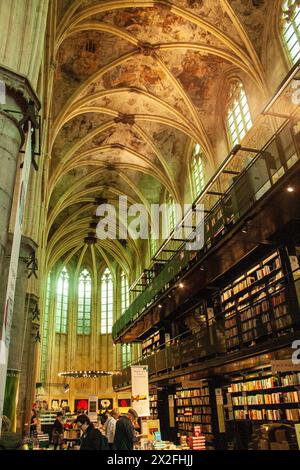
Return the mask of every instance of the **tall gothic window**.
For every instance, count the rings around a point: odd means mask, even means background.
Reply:
[[[47,342],[49,330],[49,309],[50,305],[51,283],[51,274],[49,273],[47,280],[47,284],[46,293],[44,313],[43,328],[42,346],[41,355],[41,369],[40,378],[41,382],[45,382],[46,370],[47,347]]]
[[[282,4],[281,30],[282,34],[282,38],[287,51],[289,58],[294,65],[300,57],[300,3],[295,0],[284,0]]]
[[[123,314],[129,306],[129,288],[128,279],[124,271],[122,271],[121,276],[121,314]]]
[[[196,144],[194,148],[193,154],[192,156],[191,167],[193,180],[194,190],[194,196],[197,197],[201,192],[204,188],[205,184],[205,179],[203,159],[204,156],[201,150],[200,144]]]
[[[157,250],[157,240],[154,233],[150,232],[150,255],[152,258],[155,254]]]
[[[56,333],[66,333],[67,331],[68,302],[69,290],[69,275],[67,269],[64,267],[62,271],[58,280],[57,287],[57,292],[56,315]]]
[[[113,316],[113,285],[112,274],[107,267],[102,276],[101,281],[101,334],[108,334],[112,332]]]
[[[246,134],[248,130],[252,127],[252,122],[246,95],[243,86],[241,82],[237,82],[231,85],[229,96],[229,103],[227,113],[227,125],[228,131],[232,146],[238,144],[243,138]]]
[[[91,311],[91,276],[88,270],[84,269],[80,274],[78,288],[78,310],[77,329],[77,333],[81,335],[81,334],[90,335]]]
[[[130,344],[122,344],[121,350],[122,358],[122,369],[124,369],[128,366],[130,365],[132,358],[132,345]]]
[[[168,197],[167,201],[168,209],[168,216],[169,230],[170,232],[174,230],[176,222],[176,214],[175,205],[173,197],[169,194]]]

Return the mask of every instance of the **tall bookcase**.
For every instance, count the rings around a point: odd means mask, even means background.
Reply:
[[[234,379],[230,385],[226,390],[227,402],[227,420],[243,421],[247,420],[257,424],[262,424],[268,422],[285,422],[291,424],[300,421],[300,373],[292,372],[281,373],[275,376],[271,371],[262,371],[264,372],[249,373]]]
[[[150,419],[154,419],[152,420],[158,419],[158,413],[157,398],[158,400],[157,394],[157,390],[155,389],[151,389],[150,391],[149,398],[150,406],[149,404],[150,410]]]
[[[162,332],[158,331],[149,336],[148,338],[143,341],[142,346],[142,354],[143,356],[147,356],[156,350],[157,350],[160,344],[161,340],[161,333]]]
[[[193,435],[194,425],[200,425],[202,433],[205,437],[207,449],[214,449],[214,441],[216,430],[216,415],[215,400],[211,384],[208,380],[203,380],[201,386],[195,387],[177,389],[175,397],[176,409],[176,417],[178,433],[178,437],[186,435],[188,436]]]
[[[281,335],[293,330],[296,312],[298,308],[295,304],[291,284],[289,280],[287,264],[283,251],[277,250],[235,279],[222,290],[220,298],[215,302],[219,304],[219,310],[224,319],[226,350],[231,351],[237,349],[242,345],[250,345],[262,338]]]

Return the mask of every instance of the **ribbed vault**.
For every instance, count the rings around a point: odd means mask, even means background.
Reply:
[[[52,7],[49,47],[53,80],[49,80],[47,107],[51,121],[48,145],[49,164],[45,189],[45,200],[48,216],[44,242],[47,247],[47,267],[51,267],[62,257],[69,261],[78,252],[85,257],[89,251],[94,264],[100,259],[108,263],[115,262],[128,272],[139,270],[147,245],[144,241],[129,239],[126,244],[119,241],[97,241],[96,245],[86,246],[83,239],[94,230],[90,225],[94,221],[98,198],[117,205],[119,195],[126,195],[130,203],[143,203],[150,214],[150,203],[162,203],[167,193],[180,203],[189,202],[186,187],[189,181],[187,149],[194,143],[200,143],[207,159],[207,167],[211,173],[217,164],[217,145],[214,129],[220,91],[227,75],[245,76],[263,98],[267,93],[263,68],[260,60],[261,44],[259,32],[263,30],[269,2],[262,2],[256,9],[256,21],[250,26],[245,22],[248,7],[254,8],[251,1],[241,2],[225,0],[128,1],[62,0]]]

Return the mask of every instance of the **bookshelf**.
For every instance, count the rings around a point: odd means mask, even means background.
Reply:
[[[143,341],[142,346],[142,355],[145,356],[149,355],[150,354],[158,348],[160,344],[161,336],[160,331],[157,331],[151,335],[145,340]]]
[[[281,373],[275,376],[270,372],[259,373],[246,375],[233,381],[226,391],[227,395],[227,403],[232,411],[231,418],[238,421],[245,420],[249,420],[252,422],[287,422],[291,424],[300,421],[300,373],[292,372]]]
[[[273,335],[279,335],[291,330],[294,322],[289,303],[290,291],[286,277],[281,253],[277,250],[244,273],[235,279],[222,290],[219,302],[219,308],[224,319],[226,350],[231,351],[237,349],[243,344],[248,346],[260,339]]]
[[[155,390],[150,390],[149,400],[150,404],[149,406],[150,408],[150,419],[158,419],[158,415],[157,400],[157,391]]]
[[[200,425],[202,434],[205,436],[206,444],[209,448],[214,449],[214,435],[215,431],[214,418],[214,404],[211,399],[212,393],[209,382],[207,381],[203,381],[202,385],[196,388],[182,389],[178,389],[175,396],[176,410],[176,417],[178,433],[178,437],[186,435],[189,436],[193,435],[193,430],[195,425]]]

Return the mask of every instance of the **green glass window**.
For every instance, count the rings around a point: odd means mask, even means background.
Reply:
[[[197,197],[205,187],[205,178],[203,161],[204,157],[199,144],[196,144],[194,148],[193,154],[192,157],[191,166],[193,182],[194,190],[194,196]]]
[[[155,238],[153,233],[151,231],[150,236],[150,255],[152,258],[155,254],[157,250],[157,239]]]
[[[49,273],[47,280],[47,285],[45,303],[44,311],[43,328],[42,344],[41,355],[41,367],[40,380],[41,382],[45,382],[46,374],[46,370],[47,348],[47,342],[49,330],[49,308],[50,304],[51,284],[51,274]]]
[[[230,92],[230,97],[227,115],[227,124],[228,132],[232,146],[236,145],[241,141],[248,131],[252,126],[252,122],[248,104],[247,99],[242,83],[236,83],[231,86]]]
[[[129,366],[132,360],[132,345],[130,344],[122,344],[121,350],[122,358],[122,369],[124,369]]]
[[[56,333],[66,333],[67,331],[68,304],[69,288],[69,275],[67,269],[64,267],[62,271],[58,280],[57,287],[57,291],[56,314]]]
[[[121,277],[121,314],[123,314],[129,306],[129,286],[128,279],[125,273],[122,270]]]
[[[101,281],[101,334],[108,334],[112,332],[113,316],[113,284],[112,275],[108,267],[104,272]]]
[[[296,63],[300,57],[300,5],[298,1],[294,0],[284,0],[282,6],[282,35],[283,41],[292,64]]]
[[[90,334],[91,312],[91,276],[88,270],[84,269],[80,274],[78,288],[78,310],[77,329],[77,333],[81,335],[81,334],[88,335]]]
[[[168,206],[168,215],[169,231],[171,232],[174,230],[176,222],[176,217],[175,204],[172,196],[169,193],[167,202]]]

